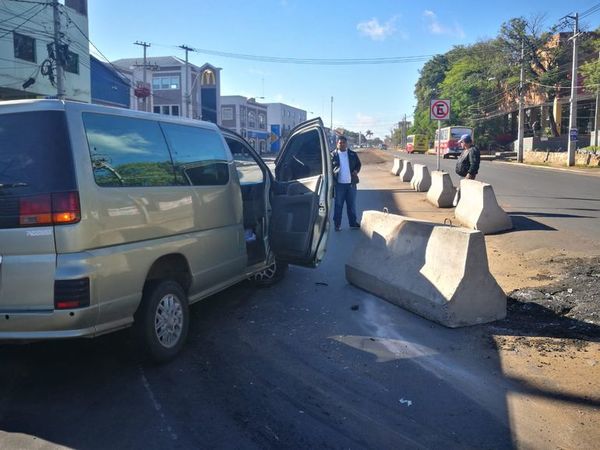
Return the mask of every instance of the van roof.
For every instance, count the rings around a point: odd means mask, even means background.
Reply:
[[[91,112],[111,114],[140,118],[148,120],[158,120],[162,122],[180,123],[218,130],[217,126],[211,122],[203,121],[176,116],[171,116],[116,107],[64,100],[52,99],[28,99],[26,100],[20,100],[0,101],[0,113],[22,112],[33,111],[56,111]]]

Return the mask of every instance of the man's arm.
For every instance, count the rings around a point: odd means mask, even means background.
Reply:
[[[359,157],[357,153],[355,152],[354,154],[356,158],[357,164],[354,170],[357,173],[359,173],[361,169],[362,165]]]

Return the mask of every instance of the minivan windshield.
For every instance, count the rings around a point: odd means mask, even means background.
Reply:
[[[0,114],[0,198],[15,195],[31,195],[76,190],[73,166],[64,112],[56,111],[45,111],[43,112],[32,112]]]

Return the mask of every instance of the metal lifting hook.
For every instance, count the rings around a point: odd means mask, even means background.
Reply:
[[[389,211],[387,207],[384,207],[383,209],[383,213],[385,214],[389,214]]]
[[[444,225],[448,225],[448,223],[450,227],[453,227],[453,224],[451,219],[449,218],[445,218],[444,221]]]

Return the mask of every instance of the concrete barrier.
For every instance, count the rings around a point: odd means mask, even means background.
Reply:
[[[506,296],[489,271],[484,236],[481,232],[462,228],[445,226],[421,221],[411,220],[405,217],[373,211],[364,211],[361,223],[362,235],[345,267],[346,279],[352,284],[424,317],[451,328],[484,323],[504,318],[506,314]]]
[[[434,205],[440,208],[452,207],[454,198],[456,191],[454,187],[449,173],[441,171],[433,171],[431,174],[431,186],[427,193],[427,200]]]
[[[410,182],[414,174],[411,162],[407,160],[401,160],[402,162],[402,168],[399,176],[400,176],[401,181],[406,182]]]
[[[460,199],[455,210],[455,216],[459,223],[468,228],[482,231],[485,234],[491,234],[512,229],[513,227],[511,219],[506,213],[498,204],[493,189],[491,185],[474,180],[463,179],[460,183]]]
[[[398,176],[402,167],[402,160],[399,158],[394,158],[394,161],[393,166],[391,172],[392,175]]]
[[[420,164],[414,164],[414,174],[411,180],[411,187],[416,191],[420,192],[424,192],[428,191],[431,185],[431,177],[427,166]]]

